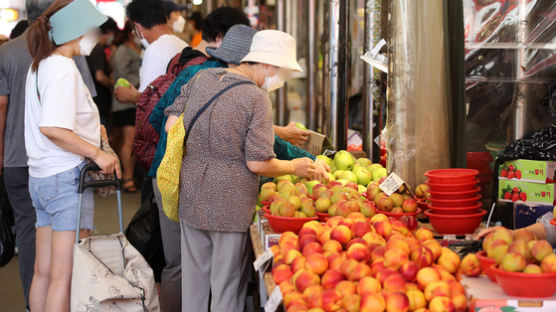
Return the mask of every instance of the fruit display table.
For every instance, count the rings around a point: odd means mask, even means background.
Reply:
[[[469,311],[512,311],[529,312],[552,311],[556,311],[556,297],[538,299],[532,298],[519,298],[506,295],[498,285],[490,281],[485,275],[475,278],[463,276],[461,283],[465,288],[471,298],[470,307]]]

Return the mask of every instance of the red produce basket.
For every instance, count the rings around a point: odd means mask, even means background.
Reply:
[[[319,221],[324,222],[325,222],[331,217],[328,213],[316,212],[317,218],[318,216]]]
[[[468,207],[468,208],[476,205],[481,198],[480,194],[475,197],[466,199],[450,200],[444,200],[432,198],[432,196],[430,200],[432,204],[432,206],[449,208],[450,207],[461,208]]]
[[[425,214],[428,218],[431,224],[436,231],[441,234],[450,234],[461,235],[473,233],[479,226],[481,222],[482,218],[487,212],[486,210],[481,210],[480,212],[473,214],[447,215],[435,213],[426,210]]]
[[[287,231],[291,231],[295,233],[298,233],[305,223],[314,220],[318,220],[318,217],[306,218],[297,218],[289,217],[273,216],[269,214],[265,214],[265,216],[268,220],[268,222],[273,231],[277,233],[282,233]]]
[[[455,207],[442,207],[430,206],[430,210],[434,213],[446,215],[471,214],[478,213],[481,207],[482,207],[482,203],[478,203],[478,204],[472,207],[461,207],[463,208]]]
[[[431,183],[440,184],[459,184],[473,182],[476,178],[479,173],[479,171],[473,169],[455,168],[450,169],[441,169],[433,170],[425,172],[425,176],[428,177]]]
[[[445,200],[454,200],[467,199],[471,198],[476,197],[481,190],[481,189],[482,188],[478,187],[474,189],[469,191],[465,191],[443,192],[436,192],[430,191],[432,198],[436,199]]]
[[[541,298],[553,296],[556,292],[556,273],[550,273],[530,274],[519,272],[510,272],[499,269],[494,263],[491,267],[491,269],[497,280],[497,282],[506,294],[511,296],[533,298]]]
[[[491,268],[491,266],[495,264],[496,263],[494,259],[488,258],[486,253],[485,251],[481,251],[477,253],[476,254],[476,255],[481,265],[483,271],[490,280],[495,283],[497,282],[496,279],[495,275]]]
[[[390,212],[382,211],[377,210],[377,213],[380,213],[385,215],[389,217],[392,217],[398,219],[404,216],[412,216],[414,217],[418,215],[424,211],[418,207],[417,210],[415,212],[409,213],[394,213]]]
[[[426,184],[430,187],[430,191],[435,192],[448,192],[469,191],[475,189],[480,182],[480,179],[473,180],[475,181],[465,183],[457,184],[445,184],[426,182]]]
[[[268,206],[264,206],[261,208],[263,211],[263,212],[270,215],[271,214],[270,210]]]
[[[424,211],[428,210],[429,209],[430,209],[429,205],[426,201],[419,199],[415,198],[417,199],[417,202],[418,208]]]

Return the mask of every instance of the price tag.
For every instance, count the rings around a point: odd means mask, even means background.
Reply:
[[[274,289],[264,307],[265,312],[275,312],[278,308],[282,301],[282,295],[280,289],[281,288],[277,285]]]
[[[271,259],[273,258],[273,254],[271,250],[270,249],[266,249],[254,262],[253,264],[255,271],[257,271],[267,262]]]
[[[391,173],[379,186],[379,187],[385,194],[389,196],[398,190],[405,182],[398,176],[394,173]]]

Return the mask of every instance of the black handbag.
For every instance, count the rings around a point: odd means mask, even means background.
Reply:
[[[13,210],[9,202],[6,190],[4,185],[4,181],[2,176],[0,176],[0,268],[10,262],[15,252],[15,224],[14,219]]]

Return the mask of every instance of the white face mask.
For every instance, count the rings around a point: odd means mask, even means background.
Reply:
[[[173,22],[172,27],[174,32],[177,33],[182,33],[185,27],[186,21],[184,17],[180,15],[177,20]]]
[[[265,77],[265,81],[261,88],[267,92],[271,92],[280,88],[284,86],[285,80],[282,76],[277,73],[277,74],[274,75],[269,77]]]
[[[91,51],[93,50],[96,45],[98,41],[98,37],[97,33],[93,32],[88,32],[79,40],[80,52],[81,55],[86,56],[90,55]]]
[[[136,26],[135,28],[135,31],[140,40],[141,45],[146,49],[149,45],[148,41],[143,37],[143,35],[142,30],[140,34]]]

